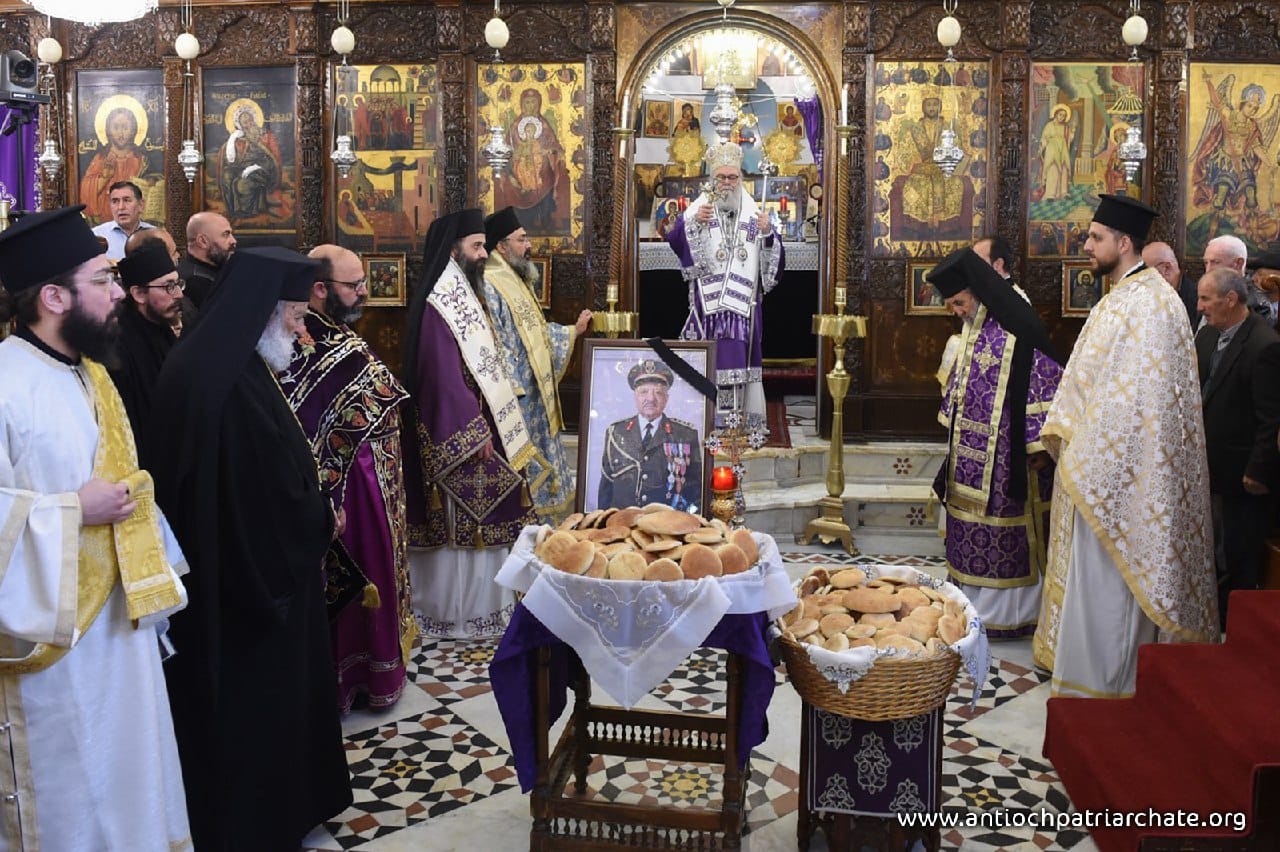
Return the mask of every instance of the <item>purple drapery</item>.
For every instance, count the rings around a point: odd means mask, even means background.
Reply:
[[[813,155],[818,168],[818,182],[822,182],[823,168],[823,116],[820,102],[816,95],[808,99],[795,98],[795,103],[801,114],[806,132]]]
[[[14,210],[38,210],[40,184],[36,161],[37,151],[37,120],[33,115],[31,122],[21,126],[14,133],[0,136],[0,200],[8,200]],[[8,128],[11,122],[24,116],[13,114],[25,111],[0,104],[0,128]],[[18,198],[20,186],[22,198]]]

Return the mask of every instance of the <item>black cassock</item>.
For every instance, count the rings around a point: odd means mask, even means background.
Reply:
[[[150,415],[154,390],[164,362],[177,339],[170,328],[150,321],[133,305],[127,305],[120,316],[121,334],[118,347],[119,365],[108,370],[123,402],[135,437],[135,443],[142,466],[146,468],[149,457],[144,450],[143,433]]]
[[[319,489],[316,462],[305,437],[268,367],[251,348],[279,292],[258,280],[266,295],[243,291],[239,298],[216,301],[197,328],[172,351],[162,372],[147,436],[155,447],[164,447],[165,462],[154,471],[158,497],[189,562],[189,607],[172,618],[170,631],[178,652],[165,666],[195,848],[201,850],[295,850],[310,829],[343,810],[353,800],[341,733],[321,570],[333,530],[330,504]]]

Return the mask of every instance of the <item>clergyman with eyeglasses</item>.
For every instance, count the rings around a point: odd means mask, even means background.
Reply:
[[[685,340],[716,340],[716,382],[721,391],[717,409],[745,411],[749,419],[762,423],[765,407],[761,378],[762,356],[762,299],[779,281],[786,265],[782,241],[774,232],[768,216],[742,187],[742,148],[729,141],[712,148],[705,157],[711,170],[712,188],[692,202],[664,237],[678,256],[684,277],[690,282],[690,310],[680,337]]]
[[[117,364],[109,366],[109,371],[122,399],[132,427],[140,458],[152,462],[143,438],[152,407],[153,394],[164,362],[177,339],[173,323],[182,310],[185,283],[179,276],[170,253],[161,241],[148,241],[119,261],[117,269],[125,293],[120,314],[120,335]]]

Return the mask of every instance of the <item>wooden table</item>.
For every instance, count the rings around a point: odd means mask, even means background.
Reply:
[[[548,752],[550,726],[550,649],[544,645],[536,651],[534,704],[537,777],[531,796],[532,824],[530,850],[606,850],[619,848],[725,850],[740,850],[749,767],[738,765],[739,716],[742,706],[742,658],[736,653],[727,653],[727,707],[724,714],[639,710],[591,704],[591,682],[579,663],[572,681],[574,700],[573,712],[554,751]],[[659,759],[681,764],[723,764],[722,799],[716,807],[643,806],[585,799],[588,768],[595,755]]]

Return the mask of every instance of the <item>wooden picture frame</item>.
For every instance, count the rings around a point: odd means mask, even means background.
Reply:
[[[643,103],[641,134],[642,138],[666,138],[672,135],[672,117],[673,103],[668,100],[656,100],[646,99]]]
[[[406,255],[402,251],[393,253],[366,253],[361,256],[369,294],[366,304],[369,307],[397,307],[406,305],[405,271]]]
[[[706,439],[713,429],[715,400],[706,398],[664,363],[654,350],[641,340],[585,339],[584,344],[576,506],[578,511],[661,502],[697,514],[703,514],[709,493],[711,458],[706,449]],[[651,383],[640,382],[640,390],[629,385],[633,368],[654,373],[670,371],[673,378],[661,407],[662,419],[647,451],[643,448],[640,413],[644,391]],[[668,340],[665,344],[697,372],[713,380],[715,368],[715,341]],[[636,460],[629,470],[606,460],[607,449],[612,460],[631,458]],[[606,463],[614,473],[606,478]],[[611,451],[608,443],[619,442]]]
[[[539,279],[538,300],[541,307],[548,310],[551,306],[551,269],[552,265],[550,256],[533,256],[530,261],[539,268]]]
[[[1061,313],[1062,317],[1087,317],[1092,309],[1110,289],[1109,278],[1094,272],[1090,261],[1063,261],[1062,266],[1062,282]]]
[[[905,283],[905,316],[946,316],[952,313],[946,306],[941,295],[933,285],[925,277],[936,265],[935,261],[924,262],[912,261],[907,264]]]

